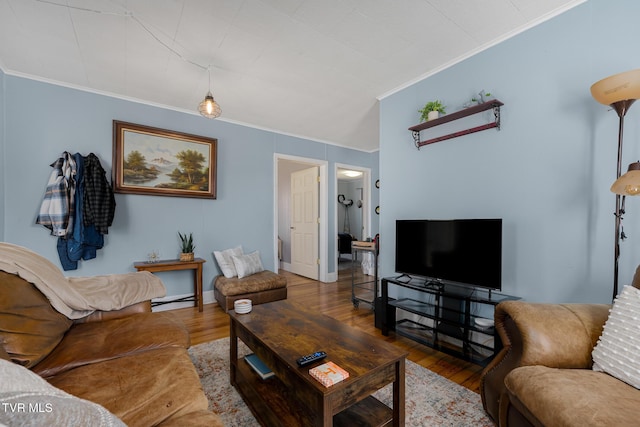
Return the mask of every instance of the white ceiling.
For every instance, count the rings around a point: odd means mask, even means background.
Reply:
[[[0,67],[7,74],[27,77],[195,113],[209,86],[207,68],[211,70],[212,93],[223,110],[219,119],[367,151],[378,149],[378,99],[587,0],[0,0]]]

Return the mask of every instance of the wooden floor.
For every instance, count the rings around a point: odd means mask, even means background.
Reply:
[[[479,382],[481,367],[434,350],[405,338],[391,332],[388,337],[382,336],[380,330],[375,328],[373,312],[368,304],[360,303],[358,308],[354,308],[351,299],[351,273],[347,270],[342,270],[339,274],[339,281],[331,283],[323,283],[282,271],[288,280],[288,299],[301,303],[310,309],[319,311],[327,315],[407,350],[409,354],[408,359],[475,392],[479,392]],[[229,323],[228,316],[216,303],[205,305],[202,314],[195,308],[186,308],[173,310],[187,326],[191,334],[192,345],[210,341],[229,336]]]

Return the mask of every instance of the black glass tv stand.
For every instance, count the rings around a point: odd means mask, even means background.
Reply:
[[[381,310],[376,310],[376,316],[381,318],[375,322],[385,336],[391,331],[427,346],[485,367],[502,346],[493,326],[493,316],[496,305],[502,301],[519,299],[520,298],[481,288],[474,288],[445,284],[435,281],[427,282],[423,279],[413,278],[407,279],[407,275],[393,278],[382,278],[381,283]],[[397,287],[397,298],[389,298],[389,287]]]

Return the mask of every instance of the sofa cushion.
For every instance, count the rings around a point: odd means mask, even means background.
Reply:
[[[560,369],[541,366],[525,366],[513,370],[505,378],[505,386],[511,402],[519,411],[530,418],[534,417],[537,421],[536,425],[559,426],[622,426],[637,425],[638,419],[637,409],[640,405],[640,391],[605,373],[586,369]]]
[[[187,414],[208,409],[208,402],[203,390],[196,371],[186,349],[177,347],[153,350],[124,357],[78,367],[47,379],[52,385],[81,398],[100,404],[117,416],[130,427],[158,425],[175,417],[181,417]]]
[[[239,256],[243,254],[242,246],[237,246],[239,247],[227,249],[222,251],[214,251],[214,256],[216,260],[221,271],[225,277],[230,278],[237,276],[237,272],[233,261],[231,256]]]
[[[635,387],[640,389],[640,356],[637,351],[640,347],[640,307],[640,290],[631,286],[625,286],[615,300],[599,340],[592,353],[594,370],[605,372]]]
[[[0,425],[41,426],[101,426],[108,427],[125,426],[123,422],[98,404],[76,397],[56,388],[28,369],[9,361],[0,360],[0,401],[3,405],[0,409]]]
[[[238,278],[240,279],[260,272],[264,270],[259,253],[260,252],[256,251],[249,254],[237,256],[231,256],[236,269]]]
[[[215,279],[214,286],[222,295],[227,296],[240,295],[268,290],[277,289],[286,287],[287,283],[286,277],[267,270],[242,278],[226,278],[218,275]]]
[[[51,354],[32,368],[34,372],[46,378],[50,377],[79,366],[126,356],[160,348],[175,347],[186,349],[190,344],[189,334],[183,323],[171,313],[167,312],[159,313],[141,313],[121,318],[106,321],[77,324],[70,329],[64,338]]]
[[[54,309],[47,298],[32,284],[14,274],[0,271],[0,342],[13,361],[28,368],[33,366],[49,354],[58,344],[71,325],[72,321]]]

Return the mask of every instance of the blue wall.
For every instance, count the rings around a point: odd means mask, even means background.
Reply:
[[[610,302],[612,284],[614,195],[608,190],[615,177],[618,117],[613,111],[592,99],[588,88],[597,80],[619,72],[640,68],[636,46],[640,33],[634,17],[640,16],[640,5],[631,0],[592,0],[380,101],[381,152],[369,154],[151,106],[39,82],[0,73],[0,165],[0,210],[3,214],[0,239],[30,247],[57,263],[54,238],[34,222],[49,174],[49,164],[65,150],[96,153],[110,171],[113,119],[219,138],[218,200],[206,200],[117,194],[116,219],[98,259],[83,263],[73,276],[132,271],[132,261],[144,259],[149,251],[157,248],[163,257],[177,256],[176,231],[192,231],[197,238],[197,255],[205,258],[205,290],[211,290],[211,280],[218,272],[210,251],[241,244],[248,250],[260,250],[265,267],[273,270],[273,154],[278,153],[329,161],[329,177],[335,177],[335,162],[372,168],[372,180],[381,178],[381,190],[372,189],[373,206],[380,196],[381,216],[372,215],[374,231],[380,219],[382,276],[394,274],[395,219],[404,218],[458,218],[499,217],[504,219],[503,291],[537,301]],[[452,113],[482,88],[492,92],[503,102],[501,132],[491,130],[415,149],[408,127],[419,123],[417,110],[430,100],[441,98]],[[620,285],[628,284],[640,259],[640,199],[628,198],[624,226],[629,239],[622,243]],[[634,105],[626,117],[623,166],[640,159],[640,106]],[[162,275],[170,295],[189,293],[192,285],[181,273]],[[335,203],[334,184],[329,183],[329,203]],[[441,131],[432,129],[422,137],[435,136]],[[329,239],[330,255],[335,249],[335,239]],[[329,231],[335,226],[330,214]]]
[[[592,0],[386,98],[381,101],[381,233],[387,241],[395,242],[395,220],[410,218],[504,218],[503,291],[534,301],[610,302],[612,289],[615,197],[608,189],[615,179],[618,120],[616,113],[595,101],[590,94],[590,85],[604,77],[640,67],[638,53],[640,3],[630,0],[609,1]],[[442,98],[451,113],[481,89],[489,91],[503,102],[501,131],[489,130],[416,149],[407,128],[420,122],[417,110],[430,100]],[[629,283],[640,260],[640,199],[629,198],[624,223],[629,240],[623,242],[620,262],[620,287]],[[623,168],[640,158],[640,106],[631,107],[626,120]],[[394,275],[394,245],[381,245],[382,275]],[[444,131],[437,129],[422,132],[422,139],[441,135]],[[475,126],[473,117],[463,123]]]
[[[212,289],[211,281],[219,271],[211,255],[213,250],[219,250],[242,244],[246,251],[260,250],[265,268],[273,270],[274,186],[274,152],[329,161],[329,178],[335,180],[335,163],[348,163],[372,168],[374,182],[378,175],[378,154],[361,152],[215,120],[208,120],[198,116],[3,74],[4,93],[0,93],[5,112],[4,157],[2,164],[3,181],[0,187],[0,197],[4,193],[5,207],[2,240],[29,247],[59,265],[55,240],[44,227],[34,224],[51,169],[49,165],[64,151],[96,154],[110,175],[112,159],[112,120],[119,120],[210,137],[218,138],[218,173],[217,200],[117,194],[115,220],[107,235],[104,249],[98,251],[98,259],[80,262],[80,268],[67,274],[85,276],[133,271],[132,262],[145,259],[151,250],[159,250],[161,258],[176,258],[178,253],[177,231],[193,232],[196,245],[196,255],[206,259],[204,270],[204,291]],[[180,272],[161,275],[170,296],[192,293],[191,277]],[[329,254],[335,252],[335,239],[329,238]]]

